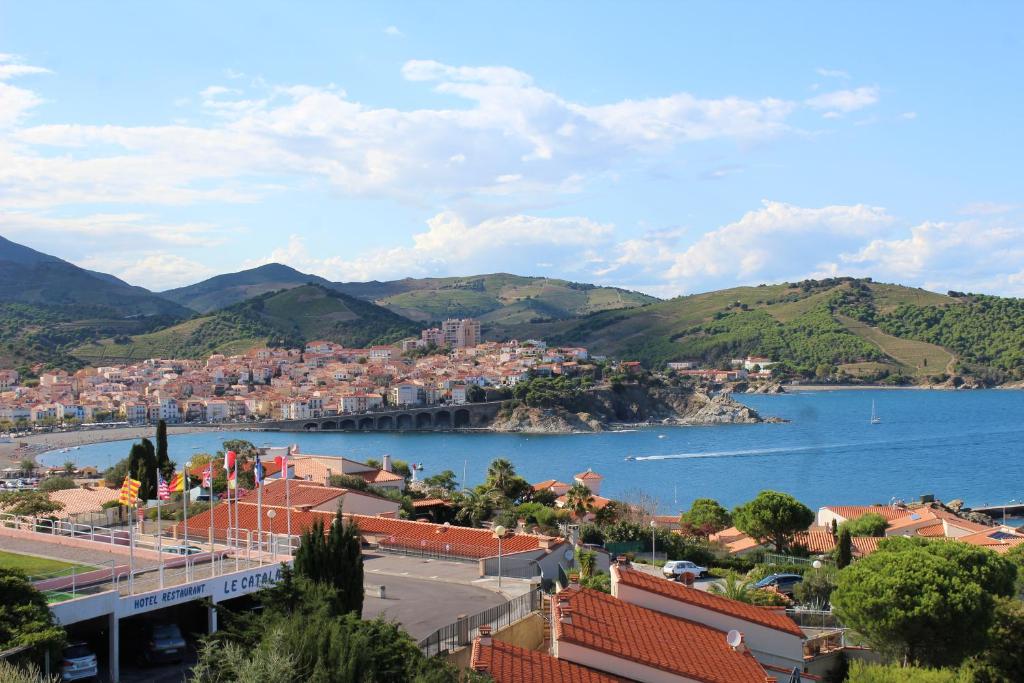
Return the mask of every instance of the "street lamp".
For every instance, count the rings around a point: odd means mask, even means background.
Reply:
[[[502,543],[502,539],[506,532],[505,526],[498,525],[493,528],[493,535],[498,539],[498,588],[501,589],[502,585],[502,569],[501,565]]]
[[[655,563],[655,553],[656,537],[656,533],[657,523],[655,519],[650,520],[650,526],[652,530],[652,558],[651,562],[653,566]]]
[[[272,557],[276,554],[274,547],[274,543],[273,520],[277,514],[276,510],[270,508],[267,512],[267,516],[269,520],[268,525],[270,529],[270,545]]]

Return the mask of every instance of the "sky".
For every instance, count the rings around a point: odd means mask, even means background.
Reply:
[[[1024,87],[1024,4],[931,2],[487,2],[64,2],[0,0],[0,235],[156,291],[275,261],[338,281],[510,272],[619,286],[666,297],[739,285],[848,274],[923,287],[1024,296]]]

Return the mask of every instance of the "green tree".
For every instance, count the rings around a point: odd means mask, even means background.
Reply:
[[[835,570],[830,567],[823,567],[819,569],[810,569],[803,574],[803,580],[795,585],[794,592],[794,599],[803,605],[807,605],[819,610],[826,609],[830,603],[831,595],[835,588],[836,574]]]
[[[128,467],[132,477],[140,482],[138,497],[142,500],[150,500],[156,498],[157,479],[156,478],[157,462],[155,450],[153,444],[149,439],[143,438],[140,442],[132,445],[128,458]]]
[[[778,552],[783,552],[789,547],[793,535],[808,528],[814,520],[814,513],[791,495],[769,490],[763,490],[754,499],[736,508],[732,514],[734,524],[739,530],[761,542],[770,542]]]
[[[44,596],[33,586],[21,571],[0,567],[0,651],[23,646],[29,646],[36,658],[41,659],[44,652],[48,650],[54,655],[52,661],[56,661],[55,656],[64,641],[65,635],[63,630],[55,621]]]
[[[900,552],[876,552],[841,570],[831,599],[834,611],[845,624],[863,636],[877,649],[907,662],[930,666],[957,665],[966,657],[978,652],[985,645],[985,635],[993,617],[993,600],[968,572],[922,548],[909,548]]]
[[[584,485],[577,483],[572,486],[565,494],[565,508],[571,511],[576,518],[581,518],[593,509],[594,497],[590,489]]]
[[[1024,603],[1017,599],[999,598],[996,602],[993,623],[988,632],[988,644],[984,651],[966,665],[965,669],[971,673],[973,683],[1001,683],[1005,681],[1024,681]]]
[[[19,463],[20,473],[24,476],[31,476],[35,472],[36,466],[35,461],[30,458],[23,458]]]
[[[72,478],[65,476],[59,476],[57,477],[49,477],[41,481],[37,488],[38,491],[45,492],[79,488]]]
[[[467,490],[454,495],[453,502],[456,509],[454,518],[456,523],[464,526],[479,527],[483,521],[491,517],[495,508],[494,493],[483,493],[472,490]]]
[[[429,489],[440,490],[450,494],[454,492],[458,487],[458,481],[456,473],[449,469],[424,479],[424,483]]]
[[[910,666],[871,664],[858,660],[854,660],[850,662],[848,677],[844,680],[848,683],[970,683],[970,677],[955,669],[939,669]]]
[[[325,534],[322,522],[318,519],[308,531],[304,532],[294,562],[296,573],[313,581],[327,584],[337,591],[338,613],[352,612],[358,616],[362,613],[364,592],[363,583],[363,563],[358,525],[353,520],[345,524],[340,507],[329,531]]]
[[[851,536],[860,536],[883,537],[888,526],[888,522],[885,517],[877,513],[867,513],[853,520],[845,521],[839,528],[841,532],[845,528]]]
[[[155,450],[156,467],[164,478],[169,481],[173,475],[175,466],[169,457],[167,434],[167,423],[162,419],[157,422],[155,441],[156,441]]]
[[[63,509],[65,505],[50,500],[44,491],[21,490],[0,493],[0,508],[11,514],[36,517],[53,513]]]
[[[943,559],[956,566],[966,576],[975,582],[984,590],[990,594],[1007,597],[1013,596],[1015,592],[1015,581],[1017,577],[1017,568],[1011,560],[988,549],[964,543],[953,543],[937,541],[925,538],[891,537],[879,542],[878,552],[893,553],[920,550]]]
[[[844,528],[839,533],[836,550],[836,565],[838,569],[843,569],[852,563],[852,539],[849,529]]]
[[[479,403],[486,400],[486,393],[484,389],[478,385],[472,384],[467,387],[466,394],[466,400],[471,403]]]
[[[577,562],[580,568],[580,575],[581,579],[589,577],[593,575],[596,566],[597,556],[596,552],[585,550],[581,548],[577,548]]]
[[[62,465],[63,474],[68,477],[73,477],[77,470],[76,464],[72,461],[67,461]]]
[[[680,514],[680,524],[686,536],[707,538],[711,534],[716,533],[730,526],[732,522],[729,512],[714,499],[706,498],[698,498],[692,503],[689,511]]]

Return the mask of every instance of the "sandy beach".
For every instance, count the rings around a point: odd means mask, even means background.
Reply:
[[[13,443],[0,443],[0,461],[3,467],[17,466],[24,458],[36,459],[38,455],[53,450],[101,442],[140,439],[145,437],[154,438],[156,429],[153,425],[141,427],[122,427],[118,428],[44,433],[15,438]],[[202,425],[168,425],[168,435],[193,433],[203,431],[224,429],[224,426]]]

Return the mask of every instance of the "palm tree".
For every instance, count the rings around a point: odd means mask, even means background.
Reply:
[[[21,473],[26,476],[31,476],[34,472],[36,468],[36,465],[33,459],[29,458],[25,458],[20,461],[20,465]]]
[[[77,469],[75,463],[71,461],[68,461],[63,464],[63,474],[70,477],[74,475]]]
[[[751,603],[754,589],[752,581],[741,576],[735,572],[730,571],[724,579],[723,583],[715,582],[709,586],[709,592],[742,602]]]
[[[582,484],[575,484],[565,493],[566,498],[565,507],[571,511],[577,517],[581,517],[592,509],[594,498],[589,488]]]
[[[488,468],[487,477],[487,487],[498,491],[505,495],[509,489],[511,484],[516,477],[515,468],[509,460],[500,458],[493,461]]]
[[[585,579],[594,575],[596,566],[597,554],[593,551],[584,550],[581,548],[577,550],[577,559],[580,569],[580,578]]]
[[[494,498],[492,492],[482,493],[471,490],[467,490],[457,495],[455,502],[457,507],[455,521],[463,526],[479,527],[480,523],[491,516],[494,508]]]

